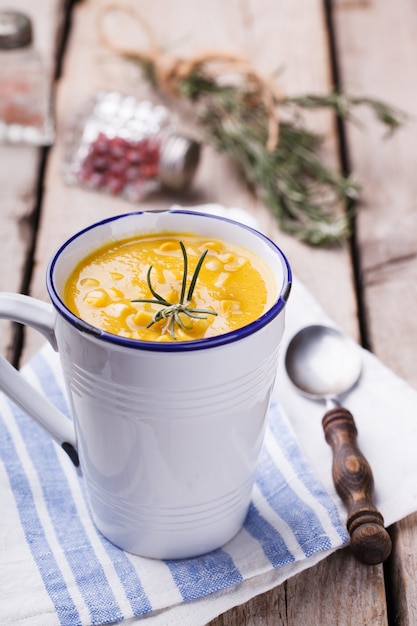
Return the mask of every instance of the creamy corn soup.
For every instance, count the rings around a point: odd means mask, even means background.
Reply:
[[[213,239],[182,233],[133,238],[107,244],[92,253],[75,267],[65,286],[64,302],[71,311],[85,321],[105,331],[128,338],[152,341],[185,341],[199,339],[221,334],[237,329],[257,319],[272,305],[276,290],[271,272],[264,262],[250,251],[217,239]],[[182,292],[191,315],[177,311],[180,320],[172,322],[172,316],[161,317],[168,304],[175,305],[180,302]],[[189,303],[187,296],[191,280],[199,260],[207,250]],[[188,267],[185,293],[183,288],[184,256],[180,242],[184,245]],[[140,302],[136,300],[154,300],[158,302]],[[161,298],[160,302],[154,294]]]

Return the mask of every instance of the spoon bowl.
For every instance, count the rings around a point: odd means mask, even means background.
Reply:
[[[288,376],[298,391],[303,395],[311,399],[325,401],[327,409],[322,421],[325,437],[332,450],[333,456],[332,474],[336,490],[347,507],[347,528],[351,538],[351,548],[353,553],[361,562],[372,565],[381,563],[387,559],[391,551],[391,539],[384,526],[383,517],[374,505],[372,497],[373,487],[373,477],[371,467],[357,445],[357,429],[352,414],[345,408],[340,405],[340,397],[348,393],[358,382],[362,369],[362,361],[359,347],[349,338],[335,328],[323,325],[312,325],[302,329],[293,337],[288,346],[285,358],[285,365]]]
[[[292,382],[303,394],[313,399],[322,399],[336,402],[338,397],[352,389],[360,378],[362,367],[362,362],[359,348],[352,340],[335,328],[322,325],[313,325],[304,328],[295,335],[288,348],[285,359],[286,370]]]

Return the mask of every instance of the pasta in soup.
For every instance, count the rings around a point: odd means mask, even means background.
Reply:
[[[271,270],[253,252],[221,240],[185,233],[142,236],[109,243],[91,253],[74,268],[65,285],[64,302],[73,313],[90,324],[107,332],[128,338],[149,341],[189,341],[231,332],[256,320],[273,304],[276,289]]]

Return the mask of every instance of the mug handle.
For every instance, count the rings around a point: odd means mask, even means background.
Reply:
[[[17,405],[22,409],[50,434],[53,438],[67,453],[76,467],[80,466],[76,444],[76,438],[73,423],[29,383],[20,374],[4,357],[0,355],[0,389]],[[55,314],[52,305],[22,294],[2,292],[0,296],[0,319],[6,319],[30,326],[44,335],[56,352],[57,346],[54,328]]]

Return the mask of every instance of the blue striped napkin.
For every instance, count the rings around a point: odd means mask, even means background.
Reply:
[[[124,620],[128,623],[145,622],[152,625],[185,624],[204,624],[223,611],[271,587],[300,570],[313,564],[349,540],[340,521],[336,506],[317,479],[302,454],[287,419],[276,400],[271,405],[267,432],[249,513],[242,529],[235,538],[222,548],[202,557],[175,561],[159,561],[133,556],[115,547],[96,530],[89,516],[82,477],[78,475],[67,456],[39,427],[11,402],[0,396],[0,481],[2,508],[0,523],[0,585],[1,591],[0,624],[75,626],[112,623]],[[24,376],[64,412],[68,412],[61,370],[57,355],[46,345],[23,370]]]

